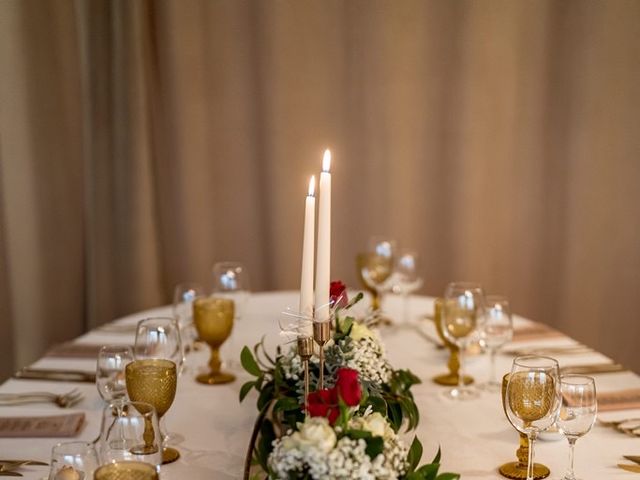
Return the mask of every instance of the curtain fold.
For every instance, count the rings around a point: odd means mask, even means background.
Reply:
[[[171,301],[173,286],[187,279],[209,284],[211,264],[222,259],[246,262],[254,290],[297,288],[299,281],[303,204],[309,174],[318,173],[323,148],[333,148],[334,196],[332,275],[356,286],[354,259],[372,234],[387,234],[421,254],[426,294],[439,295],[450,279],[480,280],[489,291],[509,295],[516,312],[550,324],[639,370],[634,340],[640,337],[640,324],[633,316],[640,280],[640,160],[640,21],[640,3],[630,0],[612,2],[556,1],[314,1],[96,0],[5,0],[0,6],[0,158],[2,215],[0,219],[0,325],[14,341],[1,345],[3,374],[38,357],[49,345],[124,314]]]

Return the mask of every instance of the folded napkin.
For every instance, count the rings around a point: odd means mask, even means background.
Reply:
[[[598,412],[604,412],[620,410],[640,409],[640,388],[617,391],[603,392],[597,392],[598,408]]]
[[[541,323],[535,323],[516,328],[515,327],[512,341],[525,341],[558,337],[564,336],[561,332]]]
[[[64,415],[28,417],[0,417],[0,437],[6,437],[10,438],[19,437],[73,437],[79,433],[85,421],[85,414],[81,412]]]
[[[56,345],[49,350],[46,354],[45,357],[70,358],[97,358],[101,348],[102,348],[103,344],[92,344],[73,342],[68,342]]]

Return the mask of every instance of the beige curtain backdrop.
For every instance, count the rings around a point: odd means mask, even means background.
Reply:
[[[174,284],[188,279],[208,283],[213,261],[235,258],[248,264],[254,290],[295,289],[299,281],[303,205],[308,175],[318,172],[324,147],[333,149],[334,206],[332,275],[356,286],[353,259],[371,234],[387,234],[421,253],[426,294],[439,295],[449,279],[474,279],[491,291],[508,294],[517,313],[551,324],[639,370],[640,220],[640,1],[595,1],[387,1],[3,0],[0,4],[0,328],[0,377],[38,357],[50,344],[76,336],[84,330],[130,312],[170,302]]]

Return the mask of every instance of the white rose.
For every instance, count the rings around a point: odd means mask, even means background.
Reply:
[[[337,441],[336,434],[326,418],[320,417],[307,418],[300,426],[300,430],[292,435],[302,450],[310,448],[315,448],[325,453],[327,453],[333,449]]]
[[[352,339],[357,341],[367,337],[373,337],[373,332],[369,328],[364,325],[360,323],[354,322],[349,335]]]
[[[393,437],[395,434],[393,430],[385,418],[378,412],[374,412],[364,417],[354,418],[351,423],[352,427],[366,431],[371,433],[372,435],[382,437],[386,440]]]

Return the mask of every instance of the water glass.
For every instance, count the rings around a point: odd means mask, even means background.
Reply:
[[[142,402],[134,402],[123,400],[116,400],[108,405],[103,411],[100,436],[98,443],[98,447],[101,463],[127,461],[136,461],[149,464],[157,468],[162,464],[162,440],[156,410],[151,404]]]
[[[563,375],[560,380],[560,386],[562,401],[558,418],[556,422],[557,426],[567,439],[570,447],[569,468],[562,480],[576,480],[574,472],[574,450],[577,439],[588,433],[591,429],[596,419],[597,409],[596,389],[594,379],[590,377],[581,375]]]
[[[224,261],[215,263],[213,267],[213,285],[212,292],[215,297],[226,298],[233,300],[235,307],[235,320],[241,319],[245,312],[250,293],[249,276],[247,268],[241,263],[237,262]]]
[[[183,346],[185,353],[189,353],[193,348],[197,336],[193,322],[193,302],[196,298],[205,294],[204,288],[196,283],[190,282],[188,283],[182,283],[177,285],[174,290],[173,309],[173,315],[176,319],[180,327]]]
[[[489,352],[490,358],[490,371],[489,380],[479,387],[488,391],[497,392],[501,390],[501,383],[496,376],[495,359],[497,351],[505,344],[511,340],[513,336],[513,324],[511,312],[508,299],[506,297],[497,295],[487,295],[485,298],[485,317],[479,332],[480,345],[484,350]]]
[[[505,395],[507,416],[511,424],[519,431],[527,435],[529,442],[529,454],[527,466],[527,480],[534,480],[534,452],[535,444],[538,434],[553,425],[558,416],[560,408],[560,380],[558,363],[554,358],[530,355],[518,357],[514,359],[507,385]]]
[[[92,443],[76,441],[56,444],[52,449],[51,464],[48,480],[63,480],[75,478],[82,480],[92,480],[94,472],[99,465],[97,453]]]
[[[163,359],[170,360],[175,363],[180,374],[184,359],[184,352],[179,325],[176,319],[168,317],[151,317],[138,322],[134,346],[134,356],[136,360],[147,359]]]
[[[409,250],[401,250],[397,256],[392,277],[392,291],[403,296],[403,319],[404,323],[409,323],[409,298],[410,294],[418,290],[423,284],[423,280],[419,277],[418,268],[418,256],[416,252]]]
[[[130,346],[122,345],[106,345],[101,348],[98,355],[96,370],[96,386],[101,397],[105,402],[109,402],[115,399],[126,398],[125,366],[134,359],[132,350]]]

